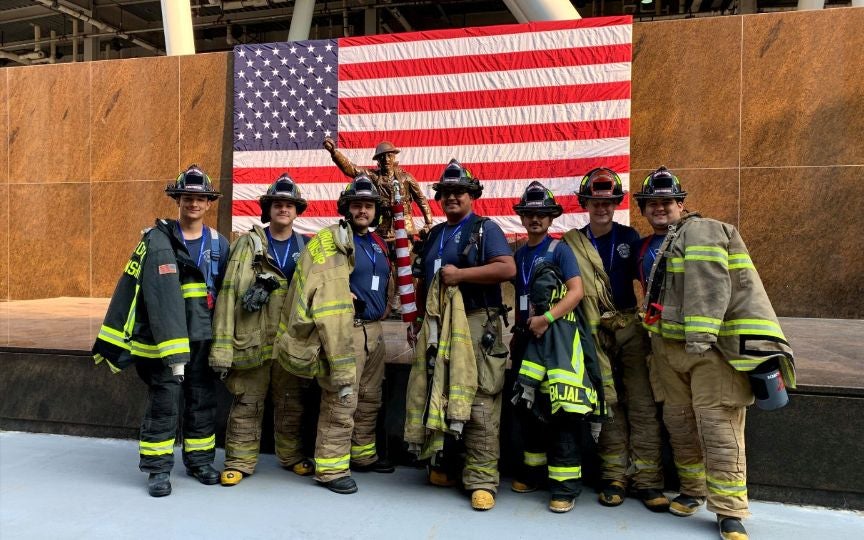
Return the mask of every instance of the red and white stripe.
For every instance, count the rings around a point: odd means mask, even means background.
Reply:
[[[574,195],[582,176],[593,167],[606,166],[618,171],[628,186],[630,162],[630,114],[632,17],[609,17],[576,20],[348,38],[339,39],[339,99],[337,147],[354,163],[372,168],[375,145],[386,139],[400,148],[399,163],[418,180],[430,201],[436,221],[444,219],[431,188],[451,158],[459,159],[482,182],[485,191],[474,207],[477,213],[491,217],[511,236],[525,231],[512,209],[531,180],[539,180],[554,193],[566,212],[554,222],[551,232],[563,232],[588,222]],[[247,230],[259,217],[257,199],[282,172],[290,172],[310,204],[305,214],[295,221],[296,230],[310,234],[337,220],[336,199],[348,181],[323,150],[234,152],[233,230]],[[629,195],[616,212],[616,221],[629,224]]]
[[[410,248],[405,225],[403,204],[400,200],[393,205],[393,214],[396,256],[396,283],[400,300],[402,320],[407,323],[413,322],[417,317],[416,294],[411,269]]]

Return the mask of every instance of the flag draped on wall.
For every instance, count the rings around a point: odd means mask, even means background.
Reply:
[[[484,183],[483,197],[475,203],[475,212],[493,218],[509,234],[525,233],[512,209],[531,180],[539,180],[553,191],[566,212],[552,225],[555,233],[588,223],[574,193],[583,174],[597,166],[608,166],[619,172],[626,186],[629,180],[632,19],[628,16],[281,43],[242,45],[234,48],[233,230],[246,231],[261,213],[256,200],[280,174],[287,171],[298,183],[310,206],[294,225],[300,233],[313,233],[337,219],[336,199],[348,181],[322,147],[325,136],[335,139],[338,149],[358,166],[375,167],[372,157],[376,144],[385,139],[400,148],[399,164],[417,179],[431,200],[431,187],[451,158],[456,158]],[[629,223],[628,197],[615,214],[618,222]],[[437,220],[444,219],[439,205],[431,203]]]

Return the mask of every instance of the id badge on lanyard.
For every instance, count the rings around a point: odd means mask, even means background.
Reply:
[[[433,274],[438,272],[440,270],[442,261],[440,257],[436,259],[435,258],[434,263]]]
[[[378,291],[379,289],[380,280],[379,276],[375,275],[372,276],[371,285],[371,290],[374,291]]]

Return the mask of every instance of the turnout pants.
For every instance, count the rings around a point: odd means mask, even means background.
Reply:
[[[728,516],[743,518],[749,516],[746,480],[746,462],[744,433],[746,406],[753,403],[754,397],[746,374],[737,371],[713,348],[701,354],[685,353],[683,342],[675,341],[652,335],[651,342],[653,353],[650,368],[656,397],[664,402],[663,419],[669,433],[676,467],[681,483],[681,493],[697,496],[707,496],[707,507],[709,511]]]
[[[139,446],[140,462],[139,467],[142,472],[153,473],[170,472],[173,467],[175,439],[179,430],[181,402],[183,406],[182,436],[183,440],[183,463],[188,468],[212,464],[215,454],[215,415],[216,407],[214,378],[208,363],[210,341],[194,342],[190,343],[190,361],[185,367],[184,379],[182,383],[173,376],[171,369],[160,359],[137,360],[135,365],[138,375],[148,386],[148,399],[145,414],[141,425]]]
[[[523,442],[523,463],[519,478],[531,486],[541,484],[544,472],[548,472],[550,499],[572,499],[578,497],[582,489],[581,450],[582,431],[584,427],[583,416],[560,411],[554,415],[550,415],[548,423],[543,422],[530,410],[521,405],[517,407]],[[548,403],[548,397],[538,393],[538,398]]]
[[[357,379],[352,386],[352,393],[344,398],[339,397],[339,388],[331,385],[325,378],[318,379],[321,389],[321,402],[315,450],[315,478],[320,482],[327,482],[345,476],[350,476],[349,464],[367,465],[375,462],[378,458],[376,447],[376,427],[378,412],[381,406],[385,351],[381,323],[377,321],[354,327],[353,338],[355,352]]]
[[[281,466],[289,467],[303,459],[301,437],[302,400],[304,391],[309,384],[286,371],[278,362],[269,361],[255,368],[231,371],[225,382],[228,389],[234,396],[228,419],[225,446],[225,468],[239,471],[248,475],[253,475],[258,459],[266,397],[270,393],[274,411],[275,452]]]
[[[626,314],[624,321],[625,326],[614,331],[614,342],[606,349],[612,364],[618,395],[618,402],[610,406],[611,420],[603,425],[598,442],[598,453],[601,460],[602,476],[603,480],[617,480],[625,483],[629,474],[636,489],[654,488],[663,490],[664,484],[661,459],[662,443],[659,414],[650,383],[646,358],[650,352],[650,344],[647,336],[635,314]]]

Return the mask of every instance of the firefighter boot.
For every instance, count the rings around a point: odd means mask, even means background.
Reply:
[[[680,517],[688,517],[696,513],[701,505],[705,503],[705,497],[701,497],[693,496],[682,493],[670,503],[669,511],[673,514]]]
[[[199,482],[205,485],[213,485],[220,482],[220,475],[217,470],[207,463],[205,465],[190,467],[186,469],[187,475],[195,477]]]
[[[387,459],[380,458],[369,464],[362,465],[351,463],[350,467],[352,471],[360,472],[395,473],[395,466]]]
[[[623,503],[625,496],[625,487],[624,483],[618,480],[612,480],[607,482],[601,491],[598,498],[598,502],[602,505],[610,507],[618,506]]]
[[[148,492],[151,497],[160,497],[170,495],[171,491],[170,477],[169,473],[150,473],[148,481]]]
[[[296,474],[300,476],[309,476],[315,473],[314,464],[311,460],[305,458],[289,467],[286,467]]]
[[[224,486],[232,486],[238,484],[244,478],[244,474],[242,472],[234,470],[227,469],[222,472],[220,479],[221,484]]]
[[[720,535],[723,540],[748,540],[749,537],[740,519],[736,517],[730,517],[717,514]]]
[[[338,494],[352,494],[357,492],[358,490],[356,483],[349,475],[324,482],[320,482],[320,485]]]
[[[494,494],[490,491],[483,489],[474,490],[471,496],[471,505],[474,510],[483,511],[489,510],[493,508],[495,504]]]
[[[574,508],[575,504],[575,498],[551,498],[549,504],[549,510],[554,513],[564,513],[568,512]]]
[[[638,499],[642,501],[646,508],[653,512],[664,513],[670,510],[670,503],[668,499],[661,490],[652,488],[645,488],[636,490],[636,495]]]

